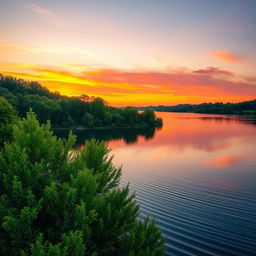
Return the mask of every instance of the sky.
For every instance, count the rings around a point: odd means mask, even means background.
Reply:
[[[172,105],[189,103],[196,104],[204,102],[239,102],[256,98],[256,0],[93,0],[0,0],[0,73],[14,76],[28,80],[36,80],[52,91],[58,91],[62,94],[70,96],[78,96],[82,94],[101,97],[114,106]]]

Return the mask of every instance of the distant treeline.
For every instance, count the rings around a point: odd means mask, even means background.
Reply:
[[[156,117],[154,112],[150,109],[144,109],[146,111],[139,113],[136,107],[127,107],[122,109],[111,107],[102,99],[98,97],[90,97],[86,95],[82,95],[81,97],[71,97],[63,96],[58,93],[53,93],[41,85],[37,82],[30,82],[10,76],[5,76],[0,74],[0,96],[4,97],[16,110],[19,117],[25,117],[30,108],[35,112],[40,123],[44,123],[48,120],[50,120],[53,127],[68,127],[81,126],[90,128],[97,127],[158,127],[162,125],[162,119]]]
[[[149,108],[155,111],[164,112],[190,112],[197,113],[218,114],[247,114],[256,115],[256,98],[255,100],[242,102],[240,103],[205,103],[196,105],[186,104],[182,104],[174,106],[165,106],[161,105],[157,106],[150,106],[143,108],[143,107],[138,109],[142,110],[148,108]]]

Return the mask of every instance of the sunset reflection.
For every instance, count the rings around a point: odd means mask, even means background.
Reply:
[[[137,147],[148,146],[150,147],[155,146],[166,146],[170,149],[168,150],[181,151],[191,148],[202,151],[212,152],[230,147],[234,139],[240,138],[244,140],[250,139],[255,133],[255,127],[253,123],[246,123],[235,117],[231,118],[219,115],[214,115],[210,116],[190,113],[186,114],[174,113],[157,113],[157,115],[163,118],[164,122],[163,129],[156,131],[156,135],[153,140],[149,141],[139,137]],[[124,144],[112,141],[108,144],[113,148],[122,146]],[[230,123],[233,123],[232,130],[230,128]]]
[[[150,169],[160,168],[162,173],[178,172],[181,168],[185,174],[194,171],[197,173],[208,172],[208,170],[224,168],[228,170],[233,167],[243,164],[246,159],[253,158],[253,150],[256,141],[255,132],[256,127],[253,123],[234,116],[229,117],[222,115],[209,115],[186,113],[157,113],[157,115],[162,117],[164,121],[164,125],[162,129],[157,131],[153,139],[147,141],[144,137],[139,137],[136,144],[127,147],[124,141],[109,141],[108,144],[112,149],[118,164],[123,164],[129,171],[138,169],[143,170],[148,169],[148,161],[150,164]],[[250,167],[244,166],[245,171]],[[127,159],[133,159],[129,162]],[[232,171],[237,170],[234,167]],[[190,168],[188,169],[188,162]]]
[[[223,168],[233,166],[235,165],[243,162],[243,158],[241,156],[231,155],[225,155],[211,160],[207,160],[204,164],[206,166],[208,166],[216,168]]]

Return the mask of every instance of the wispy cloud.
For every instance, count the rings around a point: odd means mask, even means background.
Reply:
[[[209,55],[214,58],[220,61],[227,62],[227,63],[236,64],[246,61],[246,57],[242,54],[240,53],[236,53],[224,50],[215,50],[217,51],[212,51],[208,52],[208,56]]]
[[[234,74],[232,72],[225,70],[214,67],[210,67],[203,69],[199,69],[192,72],[195,73],[200,74],[211,75],[221,75],[230,76],[234,76]]]
[[[49,9],[44,8],[41,6],[32,2],[28,2],[27,1],[26,6],[42,17],[48,22],[55,25],[60,27],[64,25],[64,21],[53,11]]]

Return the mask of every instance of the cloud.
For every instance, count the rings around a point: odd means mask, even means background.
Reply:
[[[195,73],[200,74],[211,75],[220,75],[233,76],[235,75],[231,72],[226,70],[224,70],[214,67],[210,67],[203,69],[199,69],[192,72]]]
[[[222,50],[216,50],[218,51],[214,51],[208,52],[208,56],[209,55],[220,61],[221,61],[233,64],[237,64],[245,61],[246,59],[244,55],[240,53],[236,53],[228,51]]]
[[[227,102],[236,102],[246,100],[251,100],[256,98],[256,82],[250,77],[249,81],[236,75],[229,71],[220,69],[216,67],[204,68],[195,71],[184,69],[184,71],[171,70],[167,72],[123,70],[115,69],[93,69],[89,70],[85,66],[85,71],[81,71],[83,67],[79,65],[81,69],[65,68],[66,70],[49,67],[34,66],[22,69],[26,71],[22,74],[21,69],[17,70],[18,73],[10,72],[8,74],[26,78],[38,80],[52,91],[58,90],[67,95],[80,95],[84,93],[104,97],[111,103],[122,105],[130,104],[135,105],[159,104],[170,105],[182,103],[191,103],[214,102],[218,101]]]
[[[138,72],[132,71],[114,70],[108,69],[104,70],[100,70],[97,72],[84,72],[82,73],[85,78],[97,82],[112,84],[128,84],[133,85],[137,88],[137,93],[144,93],[146,89],[155,93],[166,93],[180,95],[193,95],[204,96],[213,94],[246,95],[252,95],[256,98],[256,84],[252,84],[238,79],[229,79],[232,73],[228,71],[212,67],[211,69],[206,68],[198,72],[175,72],[177,71],[163,72],[140,71]],[[224,77],[215,77],[216,73],[228,75]],[[205,71],[209,75],[205,76]]]
[[[46,21],[50,23],[60,27],[64,25],[64,23],[62,19],[55,13],[51,10],[44,8],[36,4],[31,2],[27,2],[26,5],[26,6],[32,10],[36,13],[43,17]]]

